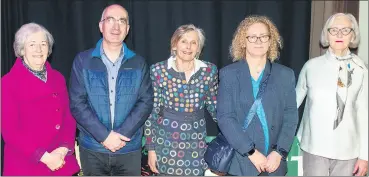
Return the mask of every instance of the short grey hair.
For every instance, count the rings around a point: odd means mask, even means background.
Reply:
[[[199,50],[197,54],[196,53],[196,57],[197,59],[200,55],[205,43],[205,36],[204,31],[200,28],[199,28],[192,24],[187,24],[179,27],[178,27],[172,36],[171,41],[171,55],[174,56],[176,55],[176,51],[173,50],[173,49],[184,34],[191,31],[195,31],[198,35],[199,41]]]
[[[21,26],[19,30],[16,32],[14,41],[13,46],[16,57],[23,57],[22,51],[24,50],[25,43],[28,37],[33,34],[39,32],[43,32],[45,35],[47,39],[48,47],[48,57],[52,52],[52,48],[54,43],[54,39],[50,32],[45,28],[41,25],[32,22],[32,23],[25,24]]]
[[[111,5],[107,6],[109,7],[104,8],[104,9],[101,15],[100,21],[101,23],[104,19],[105,14],[108,8],[112,6],[119,6],[123,8],[127,13],[127,24],[129,24],[129,14],[127,10],[122,6],[118,4],[113,4]]]
[[[323,47],[327,47],[329,46],[328,35],[328,29],[332,24],[336,17],[340,16],[344,16],[348,18],[351,21],[352,27],[354,34],[353,38],[354,38],[349,44],[349,48],[357,48],[359,44],[360,40],[360,33],[358,24],[356,19],[352,14],[348,13],[337,13],[333,15],[326,21],[326,22],[321,33],[321,35],[320,42]]]

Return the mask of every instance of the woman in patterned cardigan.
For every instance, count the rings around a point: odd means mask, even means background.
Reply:
[[[218,82],[218,75],[217,67],[212,63],[200,60],[198,58],[204,44],[205,38],[202,30],[191,24],[181,26],[175,31],[171,39],[171,55],[169,59],[155,64],[151,66],[151,77],[154,90],[154,107],[152,112],[145,124],[146,148],[148,151],[148,162],[151,170],[155,173],[162,175],[189,175],[194,176],[203,175],[207,165],[203,158],[206,148],[205,140],[206,134],[206,127],[204,113],[205,106],[215,121],[216,119],[216,98]]]

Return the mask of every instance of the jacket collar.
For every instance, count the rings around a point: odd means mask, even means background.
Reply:
[[[135,52],[134,52],[128,48],[126,44],[123,41],[122,45],[123,43],[123,48],[124,54],[123,52],[124,57],[123,55],[123,60],[130,59],[131,59],[136,55]],[[92,57],[95,57],[101,59],[102,52],[101,54],[100,48],[102,45],[103,38],[101,38],[96,44],[96,45],[92,53]]]

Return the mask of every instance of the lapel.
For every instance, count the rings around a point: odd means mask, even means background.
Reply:
[[[47,75],[47,79],[46,83],[41,80],[35,76],[24,66],[23,65],[22,61],[18,58],[14,66],[14,69],[18,76],[18,79],[22,82],[19,82],[20,86],[18,87],[26,89],[27,87],[27,92],[21,92],[22,97],[31,100],[36,99],[48,94],[52,94],[52,93],[59,88],[55,82],[57,82],[54,77],[54,73],[53,70],[48,62],[45,63],[46,67]]]
[[[266,64],[263,76],[261,83],[264,82],[265,82],[267,74],[268,75],[269,75],[268,81],[265,90],[264,94],[262,96],[262,100],[261,100],[268,125],[269,128],[274,125],[273,120],[274,111],[277,108],[279,103],[278,97],[276,94],[277,94],[274,89],[272,70],[272,63],[268,60]]]
[[[246,61],[242,60],[241,62],[240,60],[240,68],[238,73],[237,71],[237,78],[239,82],[239,89],[240,93],[239,97],[241,104],[240,104],[242,112],[244,116],[240,119],[244,120],[245,116],[247,116],[248,113],[251,107],[255,100],[253,94],[251,76],[249,67]],[[272,63],[268,60],[267,60],[260,84],[266,81],[268,74],[269,76],[268,82],[263,95],[262,96],[262,103],[268,124],[269,127],[271,127],[274,107],[276,102],[272,100],[278,97],[272,95],[276,93],[270,93],[273,92],[272,71],[271,72]]]
[[[246,114],[251,107],[255,99],[254,100],[253,94],[251,78],[249,67],[246,61],[244,59],[240,61],[240,68],[238,73],[237,71],[237,75],[239,86],[240,95],[239,96],[241,102],[246,103],[246,105],[242,105],[241,103],[241,109],[247,112],[246,113]]]

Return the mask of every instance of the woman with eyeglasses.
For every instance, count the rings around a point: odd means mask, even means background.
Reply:
[[[325,54],[319,57],[311,59],[305,64],[300,73],[296,89],[297,95],[297,103],[299,107],[307,96],[302,121],[297,135],[300,142],[300,146],[303,152],[303,164],[304,176],[362,176],[367,173],[368,163],[368,71],[362,60],[356,55],[350,52],[350,48],[355,48],[358,46],[360,37],[358,24],[354,16],[350,14],[338,13],[330,17],[325,24],[321,34],[320,42],[323,46],[328,48]]]
[[[277,28],[270,19],[264,16],[249,16],[242,21],[235,32],[230,51],[234,61],[234,63],[225,67],[220,70],[220,82],[218,91],[217,114],[219,128],[230,145],[237,151],[233,157],[228,175],[246,176],[267,175],[274,175],[281,176],[286,174],[287,170],[287,166],[286,159],[294,139],[298,121],[298,113],[296,104],[295,81],[294,71],[287,67],[273,62],[279,57],[279,49],[282,48],[282,40]]]

